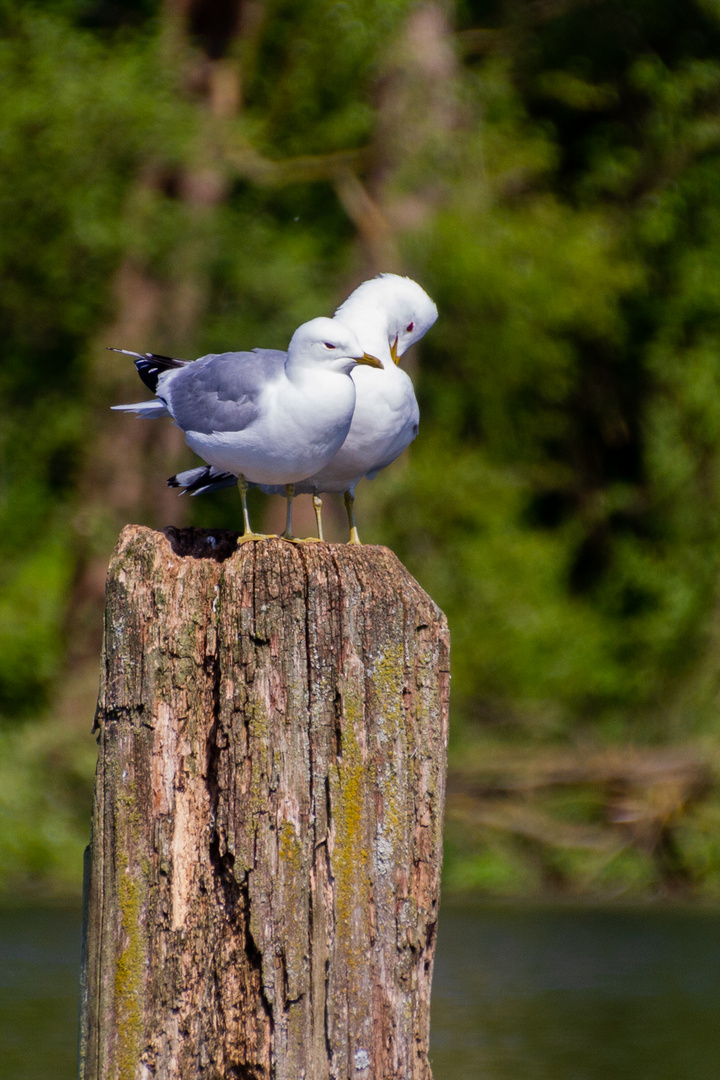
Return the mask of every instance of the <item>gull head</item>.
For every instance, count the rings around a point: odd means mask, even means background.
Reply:
[[[301,325],[294,333],[288,349],[288,362],[292,367],[309,366],[348,375],[356,363],[382,369],[380,360],[364,351],[353,331],[338,320],[320,317]]]
[[[389,307],[388,330],[388,340],[392,357],[396,365],[409,347],[421,339],[437,320],[438,314],[436,305],[422,288],[411,279],[388,274],[381,276],[380,281],[386,281],[393,304]]]
[[[388,345],[395,364],[411,345],[420,340],[435,322],[438,316],[436,305],[422,288],[412,279],[389,273],[385,273],[361,284],[336,311],[336,318],[341,320],[345,317],[356,327],[362,319],[375,321],[383,320],[386,326]]]

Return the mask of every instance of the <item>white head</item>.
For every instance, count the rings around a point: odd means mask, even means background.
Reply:
[[[381,361],[363,350],[354,332],[340,321],[323,317],[319,317],[303,324],[295,331],[288,347],[288,355],[286,364],[295,369],[306,366],[315,367],[328,371],[348,374],[357,363],[382,369]]]
[[[383,319],[386,325],[388,344],[393,360],[398,363],[399,359],[410,346],[422,338],[435,322],[438,316],[436,305],[419,285],[411,279],[393,274],[381,274],[375,278],[362,283],[336,311],[336,318],[348,321],[362,338],[361,324],[363,319]]]

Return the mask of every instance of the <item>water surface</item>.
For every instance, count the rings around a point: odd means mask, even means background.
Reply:
[[[45,908],[31,907],[0,911],[0,1080],[75,1080],[77,1069],[77,1009],[80,951],[81,917],[79,909]]]
[[[633,911],[445,904],[442,908],[433,996],[432,1060],[435,1080],[716,1080],[720,1075],[720,912],[650,909]],[[55,908],[0,911],[0,1080],[74,1080],[76,1071],[77,989],[80,947],[80,912]]]
[[[446,904],[441,912],[432,1011],[432,1059],[435,1080],[717,1080],[720,1075],[720,913],[683,909],[602,910],[559,908],[494,908]]]

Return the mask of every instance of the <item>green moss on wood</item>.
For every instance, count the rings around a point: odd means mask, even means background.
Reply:
[[[143,1028],[142,1013],[144,972],[146,965],[146,947],[142,919],[142,912],[145,889],[143,883],[132,876],[127,863],[120,871],[117,884],[117,895],[122,918],[122,927],[126,942],[117,959],[114,982],[115,1008],[118,1041],[117,1072],[118,1080],[135,1080],[142,1047]]]
[[[404,648],[402,641],[384,650],[373,664],[370,673],[372,689],[382,707],[382,716],[386,722],[385,727],[389,727],[389,722],[394,722],[397,730],[402,730],[403,710],[402,704],[405,681]]]
[[[281,864],[280,871],[296,881],[302,867],[302,848],[294,826],[290,821],[285,820],[281,823],[279,831],[279,851]]]
[[[367,905],[367,891],[364,887],[367,880],[368,849],[365,845],[363,832],[365,791],[375,783],[375,770],[373,764],[364,760],[358,735],[364,724],[364,713],[361,695],[355,687],[346,684],[343,690],[342,751],[336,766],[336,782],[332,808],[335,830],[332,865],[336,883],[336,917],[341,933],[349,928],[356,900],[361,897]],[[353,959],[350,955],[347,962],[352,963]]]

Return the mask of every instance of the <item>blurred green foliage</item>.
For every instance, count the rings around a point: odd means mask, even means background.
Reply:
[[[617,27],[628,22],[628,7],[602,3],[583,7],[536,30],[512,58],[487,59],[464,76],[471,121],[447,178],[447,199],[423,230],[407,238],[408,254],[444,315],[424,350],[420,385],[423,432],[406,475],[387,481],[400,511],[391,521],[392,542],[448,612],[454,630],[456,703],[482,722],[518,725],[526,733],[562,736],[590,728],[600,737],[677,734],[671,724],[672,702],[694,678],[694,664],[716,645],[712,632],[718,583],[719,307],[715,264],[720,248],[716,219],[720,186],[719,65],[705,57],[718,43],[718,21],[705,7],[692,10],[693,36],[684,25],[687,7],[630,5],[635,49],[626,49]],[[685,732],[716,723],[716,683],[681,721]]]
[[[423,344],[416,377],[422,432],[404,465],[359,488],[358,513],[366,538],[391,544],[447,613],[453,634],[455,733],[465,739],[489,730],[516,739],[673,739],[716,730],[718,682],[716,669],[720,509],[720,10],[703,0],[608,0],[543,7],[529,2],[462,0],[447,8],[456,66],[442,76],[447,118],[429,135],[382,104],[406,54],[411,0],[334,3],[323,0],[268,0],[252,30],[229,42],[197,4],[189,47],[192,55],[241,64],[243,108],[221,125],[186,75],[187,47],[178,45],[165,7],[154,0],[57,0],[41,3],[0,1],[0,323],[3,327],[0,375],[0,733],[11,762],[29,722],[50,709],[67,654],[68,605],[89,538],[77,527],[97,417],[108,406],[94,382],[99,331],[114,317],[113,277],[123,260],[142,266],[158,281],[200,281],[202,317],[187,340],[168,317],[164,340],[117,342],[128,347],[205,351],[254,345],[283,346],[298,323],[339,303],[360,265],[356,232],[327,177],[271,186],[227,162],[259,155],[275,160],[371,147],[359,175],[388,200],[421,207],[394,230],[405,268],[437,301],[441,317]],[[487,853],[467,873],[487,882],[522,881],[528,870]],[[210,163],[219,177],[220,196],[201,205],[183,195],[184,179]],[[225,497],[192,504],[198,522],[232,525],[235,506]],[[713,846],[691,830],[687,844],[718,878],[720,863]],[[63,803],[66,766],[58,769],[57,798]],[[9,872],[0,842],[0,885]]]
[[[92,775],[96,753],[94,741],[88,737],[89,725],[84,717],[81,740],[76,732],[60,728],[54,720],[25,724],[14,730],[0,732],[0,895],[15,896],[26,894],[45,898],[76,897],[81,883],[83,850],[89,839],[88,777]]]
[[[6,35],[0,43],[0,92],[4,101],[0,156],[0,320],[3,327],[0,391],[4,405],[0,425],[3,467],[0,482],[0,712],[8,718],[40,707],[63,656],[62,630],[76,559],[70,517],[88,420],[87,349],[101,320],[110,316],[109,279],[129,241],[122,216],[125,200],[148,147],[160,140],[170,153],[183,108],[172,104],[171,84],[158,73],[153,42],[118,43],[111,53],[91,37],[47,15],[22,10],[6,20]]]

